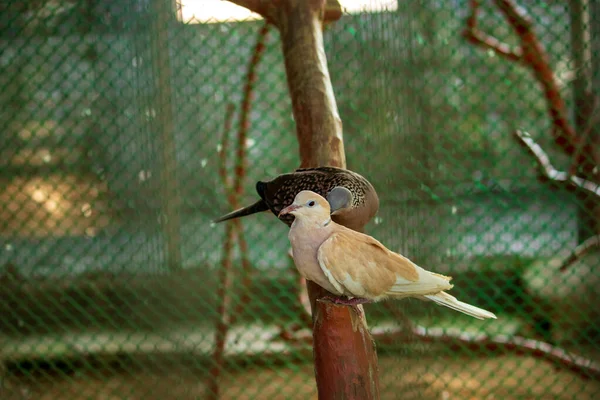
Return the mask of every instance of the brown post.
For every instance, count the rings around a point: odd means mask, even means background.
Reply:
[[[331,166],[346,167],[342,134],[342,123],[338,111],[328,70],[322,35],[325,0],[288,0],[279,2],[276,23],[280,30],[286,70],[296,125],[302,167]],[[377,360],[375,346],[367,327],[365,317],[357,315],[352,308],[316,300],[329,293],[312,282],[307,282],[313,317],[313,346],[316,377],[319,399],[379,399]]]
[[[336,1],[314,0],[236,0],[232,1],[259,13],[280,29],[286,71],[296,125],[302,167],[333,166],[345,168],[346,164],[342,134],[342,123],[339,116],[327,65],[323,42],[323,27],[325,19],[337,19],[342,14]],[[339,399],[371,400],[379,398],[379,386],[376,350],[360,305],[361,315],[357,315],[351,307],[336,305],[319,299],[329,293],[315,284],[308,282],[308,292],[310,297],[313,319],[313,342],[316,380],[320,400]]]

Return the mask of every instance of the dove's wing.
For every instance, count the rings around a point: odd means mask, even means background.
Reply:
[[[372,237],[345,229],[333,233],[318,249],[318,263],[332,285],[341,292],[349,296],[366,298],[375,300],[389,296],[398,297],[407,297],[431,294],[450,289],[452,286],[449,282],[451,278],[427,271],[418,266],[402,255],[392,252]]]

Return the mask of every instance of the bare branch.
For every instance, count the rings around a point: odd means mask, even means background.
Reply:
[[[219,377],[223,367],[225,346],[227,333],[229,329],[229,315],[228,311],[229,307],[231,288],[232,284],[230,271],[232,267],[233,252],[235,228],[233,224],[227,224],[225,228],[225,240],[223,247],[222,265],[219,271],[219,285],[217,289],[217,316],[215,332],[215,346],[212,357],[213,361],[208,377],[207,390],[207,398],[215,400],[219,398]]]
[[[219,285],[217,289],[217,319],[215,323],[215,348],[213,352],[213,364],[209,372],[207,387],[207,398],[215,400],[219,398],[219,378],[224,361],[224,355],[226,339],[229,328],[231,322],[229,312],[230,304],[231,300],[230,295],[232,283],[232,278],[231,273],[236,226],[232,224],[227,224],[225,230],[225,240],[223,246],[223,251],[221,267],[218,273]],[[232,206],[238,203],[235,192],[231,186],[231,180],[227,173],[227,156],[229,145],[228,135],[231,129],[232,121],[235,109],[234,105],[230,103],[227,106],[222,134],[221,147],[219,151],[219,164],[218,169],[228,203]]]
[[[596,196],[600,197],[600,184],[595,183],[591,181],[575,176],[570,176],[569,181],[578,187]]]
[[[531,19],[524,8],[520,7],[511,0],[494,0],[495,4],[505,16],[510,24],[518,35],[523,39],[523,35],[530,33],[533,27],[533,24]]]
[[[248,132],[250,125],[249,117],[253,96],[254,84],[256,80],[256,70],[264,52],[266,39],[269,31],[269,24],[267,23],[258,31],[256,42],[252,56],[249,62],[241,109],[240,121],[238,131],[237,158],[237,164],[235,168],[235,179],[233,191],[235,194],[236,203],[243,194],[243,181],[245,177],[247,167],[246,152],[246,141]],[[240,249],[242,269],[242,283],[243,293],[233,314],[232,319],[232,325],[241,313],[242,308],[250,301],[249,294],[249,289],[251,281],[251,264],[248,258],[248,246],[244,236],[243,226],[240,219],[235,219],[233,222],[237,231],[238,244]],[[231,204],[232,209],[237,209],[239,204]]]
[[[547,154],[540,145],[536,143],[529,133],[525,131],[515,130],[515,135],[530,151],[534,156],[539,165],[541,166],[546,177],[552,180],[564,182],[568,181],[568,175],[566,172],[558,171],[551,163]]]
[[[521,356],[527,356],[538,359],[542,359],[560,366],[573,372],[583,377],[596,379],[600,378],[600,365],[588,359],[571,353],[561,348],[543,342],[516,336],[512,337],[506,336],[491,336],[471,334],[467,332],[448,332],[442,329],[436,330],[427,329],[423,327],[416,327],[412,332],[415,338],[422,342],[429,343],[442,343],[454,349],[467,349],[471,351],[488,355],[494,352],[511,354]],[[389,336],[389,332],[381,331]],[[396,344],[396,338],[391,338]],[[386,338],[379,338],[383,342]]]
[[[509,354],[543,360],[566,369],[586,379],[600,379],[600,365],[593,361],[544,342],[517,336],[512,337],[506,336],[490,336],[459,331],[450,331],[443,329],[430,329],[420,326],[416,326],[412,329],[391,328],[373,328],[371,332],[374,338],[379,343],[396,344],[408,344],[418,342],[430,344],[442,344],[454,350],[467,350],[472,354],[483,356],[490,356],[494,354]],[[307,330],[298,331],[291,336],[287,336],[285,340],[292,343],[296,341],[307,343],[312,343],[312,337]]]
[[[256,70],[259,62],[264,52],[266,38],[269,31],[269,24],[264,24],[258,32],[256,42],[251,58],[249,62],[241,107],[240,121],[238,129],[235,172],[234,191],[240,197],[242,190],[242,182],[245,177],[246,161],[246,144],[247,136],[250,124],[249,119],[250,111],[250,107],[253,95],[254,84],[256,80]]]
[[[463,36],[471,43],[493,51],[499,56],[514,62],[520,62],[522,58],[521,50],[512,50],[510,46],[489,35],[478,29],[477,24],[477,20],[480,4],[479,0],[470,0],[471,10],[471,14],[467,20],[467,27],[463,32]]]
[[[560,93],[559,87],[549,62],[549,58],[534,31],[532,21],[526,14],[525,10],[519,7],[512,0],[494,0],[495,4],[500,10],[520,40],[520,49],[510,50],[510,46],[477,30],[477,17],[480,4],[478,0],[470,0],[471,14],[466,22],[467,26],[463,34],[470,42],[485,48],[492,49],[499,55],[514,62],[519,62],[530,70],[544,91],[549,113],[553,124],[558,129],[553,129],[553,135],[556,143],[568,154],[573,154],[581,139],[567,119],[567,109]],[[589,153],[589,145],[584,145],[585,148],[576,160],[577,165],[584,160],[584,155]]]
[[[591,237],[587,239],[582,243],[576,247],[572,254],[564,261],[560,268],[560,271],[564,272],[573,264],[578,260],[584,255],[593,249],[600,246],[600,234]]]
[[[541,166],[546,177],[551,180],[561,182],[568,182],[581,189],[599,197],[600,197],[600,185],[576,176],[571,176],[566,172],[557,170],[551,163],[547,154],[540,145],[535,142],[528,132],[516,130],[515,135],[529,150],[534,156],[539,165]]]

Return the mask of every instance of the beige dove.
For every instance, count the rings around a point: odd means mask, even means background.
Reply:
[[[329,203],[321,196],[311,191],[302,191],[297,194],[293,203],[281,211],[281,215],[292,214],[295,218],[288,235],[293,249],[293,256],[296,266],[303,277],[316,283],[338,297],[333,299],[337,303],[353,305],[384,300],[390,298],[402,298],[411,297],[434,302],[479,319],[496,318],[493,313],[460,301],[445,292],[453,287],[449,277],[427,271],[400,254],[391,251],[374,238],[347,228],[331,220]]]

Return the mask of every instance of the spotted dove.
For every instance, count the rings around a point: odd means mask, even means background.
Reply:
[[[357,231],[363,231],[364,227],[377,213],[379,205],[379,200],[376,192],[372,185],[362,176],[349,170],[332,167],[320,167],[316,168],[299,169],[292,173],[281,175],[270,181],[265,182],[259,181],[256,185],[256,190],[261,199],[252,205],[236,210],[217,219],[213,222],[220,222],[269,210],[278,217],[279,212],[292,203],[297,193],[303,190],[311,190],[327,198],[331,206],[333,220],[340,224]],[[287,214],[278,218],[291,227],[294,216]]]
[[[289,239],[292,245],[294,261],[298,270],[303,277],[316,283],[338,297],[331,298],[337,303],[355,306],[362,303],[374,302],[391,298],[401,298],[412,297],[424,300],[429,300],[479,319],[496,318],[493,313],[460,301],[446,292],[453,287],[449,277],[427,271],[400,254],[391,251],[378,241],[368,235],[354,231],[332,221],[329,203],[322,196],[310,191],[301,191],[296,196],[292,204],[282,210],[280,215],[284,216],[290,214],[295,217],[289,233]]]

